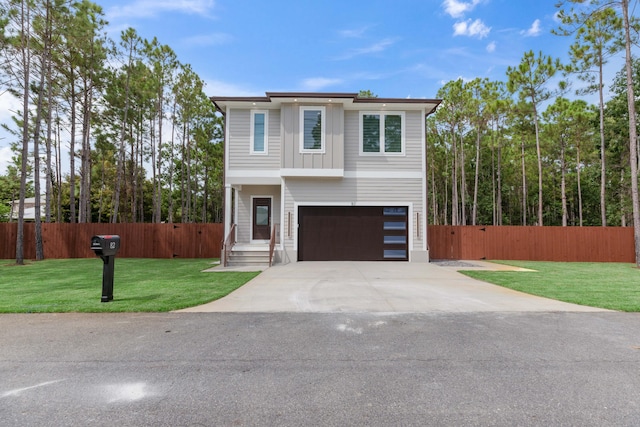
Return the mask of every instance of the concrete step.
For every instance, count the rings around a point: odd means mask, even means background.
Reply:
[[[230,260],[227,266],[230,267],[254,267],[267,268],[268,266],[268,262],[251,262],[242,260],[240,261],[234,261]]]
[[[253,247],[253,248],[242,247],[238,248],[234,247],[229,257],[228,265],[231,266],[262,266],[260,267],[268,266],[269,262],[269,252],[268,247],[265,251],[264,247],[260,248]]]
[[[233,250],[230,254],[231,257],[235,256],[238,257],[268,257],[269,255],[269,251],[239,251]]]
[[[257,252],[265,251],[268,252],[269,250],[269,244],[239,244],[237,243],[233,246],[232,251],[238,251],[242,252],[246,251]]]
[[[249,257],[236,257],[234,258],[230,258],[229,260],[229,264],[239,265],[243,264],[252,265],[268,265],[268,258],[262,258],[264,257],[259,258],[255,257],[247,258]]]

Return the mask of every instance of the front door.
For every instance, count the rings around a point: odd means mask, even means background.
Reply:
[[[252,240],[270,240],[271,198],[253,198],[253,219]]]

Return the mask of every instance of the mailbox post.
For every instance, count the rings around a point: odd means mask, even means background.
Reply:
[[[120,237],[117,235],[97,235],[92,237],[91,242],[91,248],[103,261],[103,269],[102,292],[101,302],[108,302],[114,299],[113,298],[114,260],[120,246]]]

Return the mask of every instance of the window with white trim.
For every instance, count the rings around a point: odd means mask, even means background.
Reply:
[[[250,143],[251,145],[250,154],[268,154],[268,111],[251,111],[250,130]]]
[[[300,153],[323,153],[325,150],[325,107],[300,107]]]
[[[360,112],[360,154],[383,154],[400,155],[404,154],[405,138],[405,120],[403,112]]]

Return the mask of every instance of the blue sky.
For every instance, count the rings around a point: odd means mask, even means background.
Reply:
[[[524,52],[531,49],[555,56],[565,55],[571,39],[550,35],[550,30],[557,26],[555,0],[369,0],[326,0],[322,1],[288,0],[252,1],[246,0],[102,1],[114,37],[125,27],[132,26],[144,37],[158,36],[160,41],[173,47],[181,61],[191,63],[194,69],[207,83],[207,93],[211,95],[259,95],[267,91],[333,91],[352,92],[367,88],[382,97],[435,97],[443,82],[459,78],[488,77],[492,79],[505,79],[506,66],[518,64]]]
[[[211,96],[239,96],[262,95],[267,91],[310,91],[355,92],[367,88],[381,97],[435,98],[440,87],[450,80],[483,77],[506,82],[506,67],[518,65],[525,51],[532,50],[566,60],[571,38],[552,35],[550,31],[557,26],[555,0],[315,0],[94,0],[104,8],[110,37],[117,40],[122,30],[133,26],[143,38],[158,37],[159,41],[172,47],[181,62],[190,64],[206,83],[205,92]],[[0,121],[8,122],[9,110],[20,107],[5,94],[0,97]],[[6,139],[0,139],[0,173],[4,172],[10,153]],[[610,79],[622,64],[617,61],[608,68]]]

